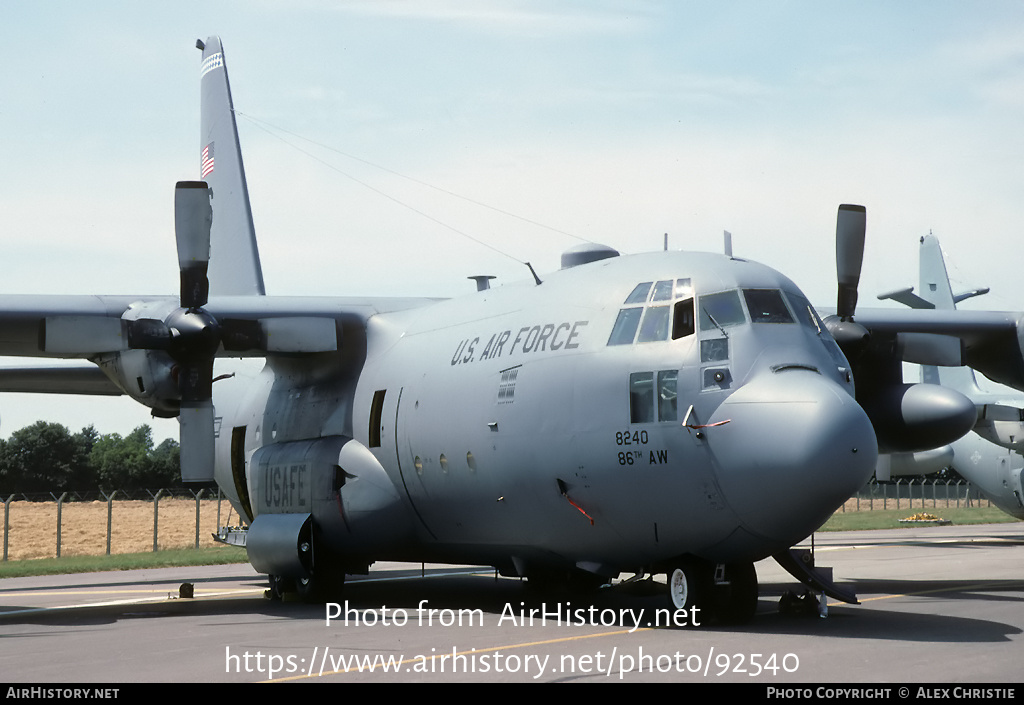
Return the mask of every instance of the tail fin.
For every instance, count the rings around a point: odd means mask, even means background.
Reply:
[[[921,297],[939,310],[953,310],[958,299],[952,292],[942,252],[937,238],[929,234],[921,239],[919,268]],[[971,398],[983,392],[977,385],[974,371],[969,367],[947,367],[921,366],[922,382],[940,384],[960,392]]]
[[[265,295],[265,289],[255,234],[223,49],[219,36],[196,42],[202,53],[201,76],[201,117],[200,178],[208,183],[212,191],[213,220],[211,231],[209,278],[211,295]]]

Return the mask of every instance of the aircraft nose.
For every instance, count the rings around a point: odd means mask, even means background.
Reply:
[[[797,543],[818,528],[840,505],[869,480],[877,461],[877,441],[868,417],[852,397],[837,384],[810,370],[792,369],[760,374],[737,390],[718,407],[710,422],[730,421],[705,430],[705,439],[716,461],[719,486],[726,501],[748,531],[774,541]]]

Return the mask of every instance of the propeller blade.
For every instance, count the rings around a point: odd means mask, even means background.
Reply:
[[[200,308],[207,303],[209,292],[209,283],[207,275],[210,255],[210,232],[212,221],[212,213],[209,188],[205,182],[184,181],[176,183],[175,198],[175,231],[180,271],[180,288],[181,307],[189,309]]]
[[[180,463],[182,480],[186,482],[205,482],[215,480],[215,450],[214,408],[210,399],[197,402],[182,402],[179,418]]]
[[[864,206],[844,204],[839,207],[837,219],[836,242],[836,257],[838,288],[837,313],[843,321],[852,317],[856,307],[858,294],[857,290],[862,267],[866,225],[866,210]]]

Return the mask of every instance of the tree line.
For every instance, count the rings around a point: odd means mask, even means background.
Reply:
[[[7,440],[0,439],[0,498],[5,499],[16,493],[59,492],[67,491],[84,492],[165,488],[181,486],[179,444],[171,438],[154,447],[149,425],[139,426],[126,436],[115,433],[101,435],[91,425],[74,434],[61,424],[39,421],[13,433]]]

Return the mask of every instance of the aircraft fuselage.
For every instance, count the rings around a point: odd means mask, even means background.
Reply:
[[[854,400],[848,364],[793,282],[765,266],[713,254],[666,252],[606,259],[549,274],[543,281],[512,284],[424,307],[372,316],[363,339],[343,339],[342,352],[313,362],[275,361],[255,379],[223,383],[243,388],[244,400],[222,404],[218,479],[230,496],[236,485],[229,439],[244,435],[246,485],[253,515],[312,514],[316,543],[355,563],[399,559],[483,562],[520,575],[547,568],[580,568],[603,576],[655,566],[685,554],[717,561],[752,561],[787,548],[809,534],[871,475],[877,451],[870,423]]]

